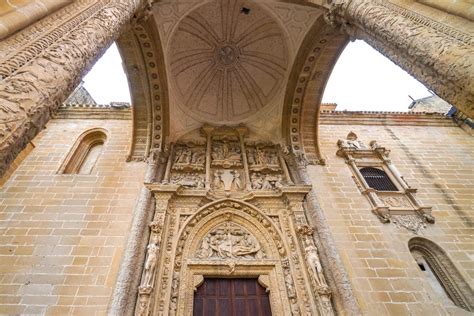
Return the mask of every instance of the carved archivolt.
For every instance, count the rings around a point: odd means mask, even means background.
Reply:
[[[286,205],[275,192],[273,198],[268,198],[267,211],[263,212],[251,204],[241,201],[230,199],[217,200],[199,208],[179,208],[192,196],[191,191],[182,196],[176,190],[171,201],[161,198],[164,192],[177,187],[170,184],[160,184],[153,188],[157,202],[155,220],[150,224],[151,236],[146,250],[147,254],[143,272],[136,310],[137,315],[161,314],[178,315],[192,315],[192,309],[194,290],[206,276],[219,277],[255,277],[262,281],[269,292],[273,315],[291,315],[311,314],[332,315],[331,294],[326,284],[317,249],[311,236],[312,231],[299,209],[277,208]],[[302,201],[303,194],[299,193],[292,199]],[[267,212],[278,215],[269,216]],[[201,191],[195,189],[196,195]],[[294,214],[300,214],[297,219]],[[306,225],[304,230],[300,225]]]
[[[439,282],[455,305],[471,312],[474,312],[474,292],[456,267],[442,248],[430,240],[420,237],[411,238],[408,244],[410,250],[415,259],[422,257],[433,271]]]

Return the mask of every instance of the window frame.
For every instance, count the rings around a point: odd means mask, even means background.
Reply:
[[[68,152],[57,172],[57,174],[72,175],[89,175],[94,172],[95,166],[105,150],[109,137],[108,131],[102,128],[93,128],[85,131],[78,136],[75,142]],[[103,144],[101,152],[94,164],[89,174],[82,174],[78,173],[92,147],[99,143]]]

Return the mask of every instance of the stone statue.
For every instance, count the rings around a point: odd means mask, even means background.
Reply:
[[[257,190],[261,189],[262,187],[263,182],[261,178],[257,173],[253,173],[251,176],[251,185],[252,189]]]
[[[287,290],[288,296],[290,298],[294,298],[297,296],[296,293],[295,287],[293,281],[289,268],[285,268],[284,271],[284,278]]]
[[[257,147],[255,153],[256,158],[255,160],[257,165],[263,165],[267,163],[267,160],[264,152]]]
[[[144,280],[141,285],[147,286],[151,286],[154,274],[155,269],[158,259],[158,253],[159,247],[157,244],[153,243],[148,245],[147,250],[147,258],[145,264],[145,269]]]
[[[216,190],[223,190],[225,189],[225,185],[223,179],[222,180],[222,175],[220,171],[216,171],[214,172],[213,189]]]
[[[317,248],[308,240],[307,239],[305,250],[307,261],[310,271],[312,274],[318,286],[326,285],[323,273],[322,268],[317,250]]]
[[[237,191],[242,190],[243,187],[242,184],[241,176],[239,172],[234,170],[233,172],[232,170],[233,178],[231,186],[231,190],[233,191]]]
[[[271,183],[268,175],[264,175],[262,187],[263,190],[272,190],[273,188],[272,184]]]
[[[255,156],[255,150],[254,150],[250,148],[248,149],[247,150],[247,160],[250,165],[254,165],[256,163]]]

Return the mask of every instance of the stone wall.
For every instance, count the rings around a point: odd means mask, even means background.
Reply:
[[[125,162],[131,136],[131,120],[94,120],[54,119],[33,141],[35,147],[2,187],[0,193],[0,314],[48,314],[52,315],[79,314],[105,314],[115,282],[135,203],[144,175],[145,163]],[[101,127],[109,133],[104,149],[91,175],[61,175],[56,172],[79,135],[89,128]]]
[[[392,161],[409,185],[418,189],[417,196],[425,206],[432,206],[436,222],[419,231],[419,235],[436,243],[444,249],[466,280],[472,284],[474,277],[472,262],[473,254],[474,217],[472,199],[474,192],[474,176],[473,169],[474,139],[459,127],[449,126],[449,119],[439,118],[439,126],[435,126],[433,119],[428,125],[416,121],[408,126],[392,120],[392,124],[376,126],[378,119],[367,119],[351,125],[324,122],[324,116],[320,131],[321,150],[328,163],[324,166],[308,166],[308,170],[320,204],[331,228],[341,257],[350,278],[363,313],[370,315],[438,315],[461,310],[454,307],[444,308],[408,250],[408,241],[415,235],[404,228],[399,228],[392,223],[384,224],[371,212],[371,206],[367,198],[361,194],[352,178],[351,170],[344,160],[336,155],[338,139],[344,139],[351,130],[367,145],[372,140],[377,140],[380,145],[390,149]]]

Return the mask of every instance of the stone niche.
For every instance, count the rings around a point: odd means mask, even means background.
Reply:
[[[140,286],[137,290],[138,299],[135,311],[137,315],[192,315],[194,293],[206,277],[219,278],[255,278],[268,292],[273,315],[334,315],[330,291],[325,279],[314,240],[312,228],[308,225],[303,204],[310,187],[293,181],[280,145],[254,140],[245,126],[231,127],[217,127],[205,126],[198,132],[192,133],[171,146],[166,168],[162,180],[148,185],[155,199],[154,219],[150,224],[150,236],[146,250],[146,258]]]

